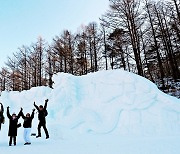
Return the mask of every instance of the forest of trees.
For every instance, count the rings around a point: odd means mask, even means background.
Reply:
[[[120,68],[140,75],[147,78],[156,84],[162,90],[168,90],[173,87],[171,83],[179,82],[180,76],[180,1],[178,0],[161,1],[145,0],[110,0],[110,8],[101,16],[99,24],[93,22],[81,28],[78,32],[72,33],[68,30],[64,30],[59,36],[55,36],[50,44],[46,42],[43,38],[39,37],[36,42],[28,46],[23,45],[19,47],[12,57],[8,57],[4,67],[0,71],[0,91],[18,91],[27,90],[33,87],[40,86],[46,86],[53,87],[53,83],[52,78],[53,74],[60,72],[70,73],[74,75],[84,75],[90,72],[96,72],[100,70],[118,69]]]

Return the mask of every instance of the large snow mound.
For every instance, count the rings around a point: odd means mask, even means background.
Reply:
[[[95,73],[91,73],[85,76],[78,77],[69,74],[61,73],[54,75],[53,79],[54,83],[54,90],[47,87],[42,87],[32,88],[31,90],[20,92],[3,92],[0,98],[0,100],[5,106],[10,106],[11,112],[18,112],[20,107],[24,107],[24,112],[30,112],[33,107],[33,103],[35,100],[38,105],[43,104],[45,99],[49,98],[48,109],[48,115],[47,120],[51,130],[51,136],[57,137],[61,137],[62,134],[73,132],[93,134],[114,134],[127,136],[132,135],[144,136],[151,135],[180,135],[180,100],[176,98],[167,95],[160,91],[153,83],[146,79],[137,75],[121,70],[113,70],[109,71],[102,71]]]

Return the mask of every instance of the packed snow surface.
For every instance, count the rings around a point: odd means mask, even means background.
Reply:
[[[110,71],[103,71],[95,73],[91,73],[85,76],[78,77],[69,74],[61,73],[54,75],[53,80],[54,82],[53,89],[46,87],[37,87],[27,91],[19,92],[3,92],[0,99],[5,108],[10,105],[10,112],[18,113],[22,106],[24,113],[31,112],[33,108],[33,102],[35,101],[37,105],[43,105],[45,99],[49,98],[48,107],[47,125],[50,135],[50,139],[46,141],[43,137],[40,139],[36,139],[32,137],[32,146],[23,146],[23,128],[18,128],[17,147],[8,147],[8,121],[7,117],[0,133],[0,150],[4,154],[16,153],[37,154],[41,148],[44,154],[52,153],[71,154],[77,153],[78,154],[132,154],[147,154],[151,153],[156,154],[162,153],[173,154],[180,154],[180,100],[165,94],[159,90],[153,83],[146,79],[137,75],[121,70],[114,70]],[[32,133],[36,133],[36,130],[38,122],[36,113],[33,123]],[[19,122],[23,122],[21,118]]]

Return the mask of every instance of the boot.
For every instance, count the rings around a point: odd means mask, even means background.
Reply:
[[[50,138],[49,137],[49,136],[50,135],[46,136],[46,139]]]
[[[35,137],[37,138],[42,137],[40,136],[42,135],[38,135],[38,136]]]
[[[10,135],[9,146],[13,145],[12,144],[12,137]]]
[[[14,137],[14,146],[16,146],[16,137]]]

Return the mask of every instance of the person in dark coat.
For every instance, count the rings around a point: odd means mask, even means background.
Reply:
[[[22,111],[21,114],[21,115],[24,120],[23,126],[24,128],[24,138],[25,144],[23,145],[30,145],[31,144],[30,137],[31,129],[32,125],[32,121],[34,117],[34,113],[35,109],[33,109],[31,116],[30,113],[27,113],[25,117]]]
[[[49,134],[47,128],[46,127],[46,123],[47,109],[47,105],[48,99],[47,100],[46,98],[44,107],[41,105],[38,107],[35,103],[34,101],[34,105],[35,107],[38,111],[38,117],[39,121],[38,128],[38,135],[35,137],[38,137],[36,138],[41,137],[41,128],[42,126],[44,130],[46,135],[46,139],[50,138],[49,137]]]
[[[1,106],[0,111],[0,131],[1,129],[1,125],[4,124],[5,119],[3,113],[4,113],[4,109],[2,103],[0,103]]]
[[[22,110],[22,107],[21,109],[18,115],[17,116],[14,112],[11,117],[9,110],[9,105],[7,108],[7,116],[9,119],[9,130],[8,135],[10,138],[9,142],[9,146],[13,145],[12,144],[12,139],[14,141],[14,145],[16,145],[16,141],[17,131],[18,126],[19,127],[18,123],[18,119],[20,118]]]

